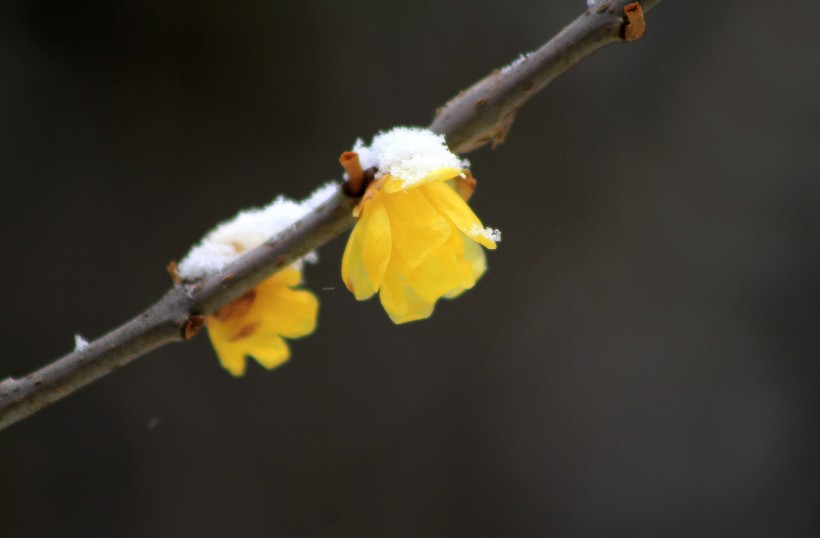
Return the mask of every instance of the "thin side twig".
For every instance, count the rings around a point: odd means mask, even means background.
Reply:
[[[8,378],[0,382],[0,429],[7,427],[152,350],[169,343],[190,340],[202,326],[204,317],[240,297],[272,274],[349,229],[354,223],[352,211],[359,199],[346,194],[359,189],[341,188],[309,215],[296,222],[285,231],[240,257],[221,274],[212,276],[192,285],[176,285],[157,302],[136,317],[85,346],[20,379]],[[602,46],[625,40],[630,19],[635,20],[635,2],[620,1],[598,2],[542,47],[501,70],[496,71],[455,97],[438,111],[430,129],[444,135],[454,153],[465,153],[488,142],[500,143],[509,129],[515,114],[526,101],[558,76]],[[645,0],[639,4],[646,13],[662,0]]]

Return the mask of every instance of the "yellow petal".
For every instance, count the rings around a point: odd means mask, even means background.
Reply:
[[[433,171],[417,181],[407,182],[399,178],[389,176],[391,179],[385,182],[383,189],[385,193],[394,193],[403,190],[413,189],[427,184],[446,181],[458,176],[462,174],[462,170],[455,168],[442,168]]]
[[[471,231],[478,229],[483,229],[482,223],[462,198],[451,188],[445,184],[439,183],[432,183],[420,189],[429,202],[439,211],[446,216],[457,228],[471,239],[490,249],[496,249],[496,244],[492,240],[482,235],[471,235]]]
[[[441,256],[433,257],[426,260],[414,271],[408,280],[409,284],[418,296],[428,303],[434,303],[445,294],[454,289],[463,287],[463,280],[456,255],[447,254]]]
[[[246,357],[251,356],[267,369],[280,365],[288,359],[290,351],[282,336],[291,337],[305,336],[315,329],[318,301],[310,291],[291,289],[301,281],[301,271],[295,267],[288,267],[264,281],[250,292],[228,307],[207,318],[208,333],[222,366],[235,376],[243,375],[246,368]]]
[[[302,274],[301,270],[294,266],[290,265],[280,270],[270,278],[264,281],[258,286],[273,285],[280,287],[283,286],[287,286],[291,287],[296,286],[302,282]]]
[[[464,239],[464,254],[459,260],[459,273],[461,280],[458,286],[444,294],[443,297],[449,299],[455,298],[474,286],[478,279],[482,276],[486,269],[486,257],[484,251],[479,244],[471,240],[460,234]]]
[[[452,224],[450,224],[451,228],[451,234],[447,241],[440,246],[436,252],[436,256],[447,253],[454,254],[458,256],[462,256],[464,252],[465,239],[465,235]]]
[[[296,290],[289,288],[281,288],[268,295],[262,295],[258,296],[259,314],[262,325],[270,328],[280,335],[291,339],[305,336],[311,334],[315,329],[318,310],[318,301],[314,294],[306,290]]]
[[[385,192],[397,192],[398,190],[402,190],[402,186],[403,180],[397,177],[393,176],[389,174],[386,174],[380,177],[381,183],[381,190]]]
[[[261,365],[267,369],[272,369],[281,365],[289,359],[290,355],[290,350],[284,339],[273,333],[269,333],[266,338],[261,338],[253,340],[253,345],[249,348],[248,353]]]
[[[390,221],[384,203],[385,194],[378,192],[375,197],[368,202],[366,209],[356,226],[361,227],[362,257],[363,264],[373,290],[378,290],[380,286],[391,255],[392,242]]]
[[[208,317],[208,334],[221,365],[233,375],[238,377],[244,375],[246,364],[244,347],[235,343],[230,342],[230,336],[226,333],[224,329],[215,318]]]
[[[475,242],[465,238],[464,245],[465,249],[464,258],[470,265],[470,269],[475,282],[483,275],[486,270],[486,256],[484,250]]]
[[[384,196],[384,201],[390,221],[392,236],[393,256],[398,256],[407,264],[412,267],[416,267],[428,256],[448,240],[452,232],[450,225],[417,189],[414,189]]]
[[[301,281],[301,271],[291,265],[254,287],[253,301],[249,308],[240,318],[224,320],[227,326],[233,324],[234,334],[250,323],[257,323],[267,331],[290,338],[300,337],[311,333],[315,328],[318,305],[318,301],[312,293],[306,290],[296,290],[291,288]],[[253,332],[254,337],[263,332],[263,328]]]
[[[236,377],[244,375],[246,368],[246,357],[251,356],[266,368],[270,369],[283,363],[289,358],[289,349],[287,345],[274,328],[261,322],[253,321],[253,318],[243,316],[240,322],[244,323],[243,330],[232,331],[228,328],[237,323],[225,324],[212,317],[208,317],[208,334],[222,366]]]
[[[350,235],[343,255],[342,264],[342,278],[347,287],[359,301],[368,299],[375,293],[368,276],[363,261],[362,244],[360,239],[361,231],[357,223]]]
[[[400,324],[429,317],[433,313],[434,303],[425,301],[414,292],[412,288],[404,284],[401,277],[395,272],[387,271],[380,293],[380,300],[385,310],[394,323]]]

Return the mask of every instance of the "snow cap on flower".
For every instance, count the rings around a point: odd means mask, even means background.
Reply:
[[[461,160],[448,149],[443,135],[436,134],[427,129],[408,127],[398,127],[389,131],[380,133],[374,137],[371,145],[366,146],[361,139],[357,140],[353,149],[358,155],[363,169],[374,167],[378,169],[376,178],[388,175],[402,180],[401,188],[408,189],[435,171],[443,169],[465,169],[469,167],[469,161]]]
[[[285,230],[295,222],[312,211],[329,197],[339,188],[336,183],[330,183],[318,189],[302,202],[296,202],[281,195],[265,207],[251,208],[240,212],[232,219],[218,225],[190,250],[178,265],[177,272],[182,281],[193,281],[220,272],[243,253],[260,245],[272,236]]]

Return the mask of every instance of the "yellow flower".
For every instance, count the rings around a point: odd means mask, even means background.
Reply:
[[[499,232],[485,228],[464,200],[448,182],[472,182],[467,171],[453,167],[434,169],[422,177],[409,180],[386,173],[371,183],[355,213],[359,218],[348,240],[342,263],[342,279],[358,301],[368,299],[378,292],[383,306],[390,317],[397,324],[430,317],[439,297],[454,298],[473,286],[486,270],[485,255],[480,245],[495,250]]]
[[[222,366],[235,376],[243,376],[246,366],[246,356],[250,356],[268,370],[283,364],[289,357],[290,351],[284,338],[298,338],[312,333],[315,328],[319,302],[310,291],[293,289],[301,283],[301,271],[293,265],[277,273],[240,298],[205,319],[208,333]]]

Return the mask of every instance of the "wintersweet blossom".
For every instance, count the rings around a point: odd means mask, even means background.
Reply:
[[[250,356],[266,368],[270,369],[280,365],[289,358],[290,350],[285,340],[309,335],[315,330],[319,302],[313,293],[298,288],[302,281],[302,259],[275,274],[238,299],[206,317],[206,327],[211,341],[223,367],[235,376],[243,375],[246,368],[246,357]],[[243,253],[260,245],[269,238],[284,230],[323,202],[338,189],[338,185],[329,184],[319,189],[307,199],[299,203],[280,196],[266,207],[242,211],[231,220],[221,224],[206,235],[183,259],[175,269],[175,276],[183,283],[192,282],[222,272]],[[309,254],[304,260],[315,261],[317,255]]]
[[[275,368],[285,362],[290,356],[290,350],[284,338],[293,339],[311,334],[315,330],[318,308],[318,300],[311,292],[294,288],[301,283],[302,275],[298,268],[290,266],[267,279],[239,299],[227,305],[206,318],[206,325],[211,342],[223,367],[235,376],[243,376],[246,366],[246,356],[250,356],[267,369]]]
[[[500,237],[500,231],[484,227],[459,192],[471,192],[474,182],[467,169],[468,163],[460,160],[447,149],[443,137],[422,129],[398,128],[376,136],[369,147],[358,141],[354,148],[364,169],[376,168],[376,173],[354,214],[358,220],[349,238],[342,261],[342,279],[357,300],[366,300],[378,292],[382,304],[391,319],[398,324],[429,317],[440,297],[454,298],[473,286],[486,270],[486,260],[482,248],[495,249]]]

